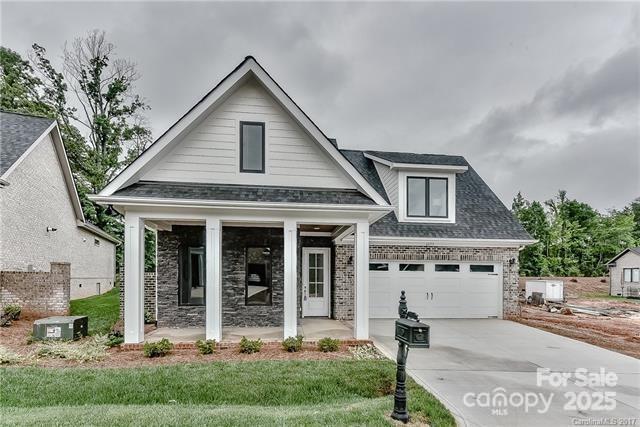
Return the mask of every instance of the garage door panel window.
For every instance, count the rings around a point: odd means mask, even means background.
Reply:
[[[414,272],[421,271],[425,271],[425,267],[424,264],[412,264],[408,263],[402,264],[403,263],[399,264],[399,270],[401,271]]]
[[[389,267],[388,263],[370,263],[369,266],[369,270],[372,271],[389,271]]]
[[[481,265],[476,265],[472,264],[471,266],[470,264],[470,272],[491,273],[495,272],[494,271],[494,266],[492,265],[485,265],[479,264]]]
[[[436,264],[435,267],[435,271],[438,272],[459,272],[460,270],[460,265],[458,264]]]
[[[448,218],[448,178],[419,177],[411,176],[407,178],[407,216],[412,217],[435,218]]]

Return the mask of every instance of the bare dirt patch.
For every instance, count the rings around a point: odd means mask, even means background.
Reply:
[[[585,308],[599,312],[601,315],[578,313],[574,309],[572,315],[548,312],[546,308],[534,307],[522,303],[520,316],[513,319],[518,322],[564,336],[582,341],[640,359],[640,301],[608,296],[609,286],[607,279],[602,277],[563,277],[551,279],[564,280],[564,288],[566,300],[565,306]],[[524,290],[526,278],[520,278],[520,288]]]

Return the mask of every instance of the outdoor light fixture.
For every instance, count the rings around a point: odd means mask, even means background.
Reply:
[[[49,225],[46,229],[47,232],[56,232],[57,230],[58,229],[50,226]]]

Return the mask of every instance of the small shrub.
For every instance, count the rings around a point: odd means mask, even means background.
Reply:
[[[329,337],[321,338],[318,342],[318,349],[323,352],[334,352],[339,350],[340,342],[338,339],[334,339]]]
[[[297,352],[301,350],[302,349],[303,341],[303,336],[299,335],[295,336],[297,337],[289,337],[285,339],[282,343],[283,348],[287,351],[290,352]]]
[[[107,335],[95,335],[92,338],[80,341],[42,341],[39,345],[36,351],[36,356],[41,357],[61,358],[70,360],[85,361],[101,360],[107,355],[108,339]]]
[[[243,353],[250,354],[254,353],[259,352],[262,347],[263,343],[260,339],[254,340],[250,340],[243,336],[241,339],[239,346],[240,346],[240,352]]]
[[[108,334],[107,339],[107,346],[111,348],[119,345],[123,343],[124,342],[124,338],[122,334],[118,331],[112,331]]]
[[[217,344],[215,339],[210,339],[212,340],[198,340],[195,344],[200,354],[205,355],[211,354],[215,353],[216,349],[216,344]]]
[[[12,364],[19,363],[23,358],[23,357],[9,350],[2,346],[0,346],[0,365],[8,364]]]
[[[15,304],[9,304],[4,307],[3,312],[7,318],[8,317],[11,320],[19,320],[21,312],[21,308],[19,305]]]
[[[143,347],[143,352],[145,357],[162,357],[166,355],[170,352],[174,345],[166,338],[164,338],[159,341],[155,342],[146,342]]]
[[[144,323],[147,324],[151,324],[155,322],[154,316],[151,312],[147,310],[144,314]]]

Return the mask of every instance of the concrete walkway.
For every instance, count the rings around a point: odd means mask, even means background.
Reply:
[[[325,337],[329,337],[348,340],[353,338],[353,327],[349,323],[325,318],[306,318],[298,320],[298,334],[302,335],[306,340],[315,341]],[[282,341],[283,337],[283,327],[223,327],[223,342],[239,342],[244,335],[250,339],[260,338],[263,342],[278,341]],[[175,343],[187,343],[206,338],[204,328],[172,328],[162,327],[154,330],[145,336],[145,340],[151,342],[166,338]]]
[[[423,320],[431,326],[431,349],[411,349],[408,360],[408,372],[418,382],[442,401],[455,415],[461,426],[555,426],[602,425],[602,419],[609,419],[608,425],[622,425],[627,419],[636,419],[635,426],[640,425],[640,360],[574,340],[509,321],[493,319],[472,320],[460,319]],[[370,325],[374,343],[389,357],[395,359],[397,344],[394,340],[394,320],[372,320]],[[602,371],[616,373],[617,380],[610,378],[609,387],[596,384],[583,385],[575,372],[580,368],[588,370],[588,374],[597,374]],[[547,368],[553,373],[569,373],[573,375],[565,385],[553,386],[545,375],[541,384],[537,385],[539,368]],[[578,397],[576,408],[572,406],[572,396]],[[501,406],[503,395],[511,400]],[[529,408],[520,400],[529,399]],[[616,409],[606,410],[607,406],[614,404]],[[599,402],[605,407],[596,411]],[[555,381],[561,376],[552,374]],[[606,396],[603,392],[615,393]],[[625,425],[634,425],[632,420]]]

